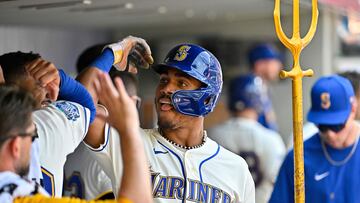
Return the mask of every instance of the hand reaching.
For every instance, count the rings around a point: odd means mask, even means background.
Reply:
[[[137,131],[139,127],[139,121],[138,114],[135,103],[133,101],[129,96],[126,91],[123,83],[120,78],[115,78],[115,87],[113,84],[108,74],[102,72],[97,75],[97,78],[94,82],[95,88],[97,93],[99,97],[100,102],[108,109],[108,115],[96,115],[103,118],[114,127],[119,131],[120,135],[125,136],[131,134],[136,130]]]

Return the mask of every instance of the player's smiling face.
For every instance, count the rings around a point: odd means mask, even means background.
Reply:
[[[156,94],[155,101],[158,118],[158,124],[160,128],[169,128],[176,127],[176,125],[181,123],[185,119],[189,119],[193,118],[193,117],[182,114],[176,111],[176,110],[172,104],[171,97],[172,93],[178,90],[193,90],[201,88],[201,82],[176,69],[172,68],[167,68],[164,72],[160,74],[160,80],[156,90]]]

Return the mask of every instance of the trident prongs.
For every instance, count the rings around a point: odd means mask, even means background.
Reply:
[[[303,142],[302,128],[303,129],[302,83],[302,79],[305,75],[309,77],[313,75],[313,70],[310,69],[303,71],[300,66],[300,56],[301,52],[311,41],[316,31],[318,17],[317,0],[312,0],[312,19],[309,31],[303,39],[301,38],[300,33],[299,8],[299,0],[293,0],[293,34],[290,40],[283,31],[281,26],[280,13],[280,0],[275,0],[274,17],[275,28],[277,35],[280,40],[291,52],[294,60],[292,69],[288,72],[283,70],[279,73],[281,78],[292,78],[292,88],[293,92],[292,97],[293,116],[294,152],[295,174],[294,172],[295,202],[298,203],[305,203],[304,174]]]

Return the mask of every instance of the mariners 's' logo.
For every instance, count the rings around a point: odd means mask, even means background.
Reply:
[[[178,61],[182,61],[185,60],[191,47],[189,46],[185,45],[180,47],[175,55],[174,60]]]
[[[331,107],[330,94],[326,92],[325,92],[320,95],[321,101],[321,107],[326,110],[330,108]]]

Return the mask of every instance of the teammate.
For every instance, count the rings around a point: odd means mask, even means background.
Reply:
[[[268,92],[268,86],[271,81],[276,81],[279,77],[279,73],[282,68],[281,55],[272,45],[268,44],[259,44],[251,49],[248,56],[251,72],[262,79],[265,85],[267,92]],[[262,112],[259,116],[258,121],[264,126],[268,128],[273,130],[278,131],[278,128],[275,115],[270,98],[268,93],[266,94],[267,98],[265,101],[265,105]]]
[[[67,155],[71,153],[84,138],[90,122],[90,118],[94,116],[96,112],[90,113],[89,109],[93,108],[93,104],[90,96],[85,89],[69,77],[62,71],[58,71],[54,65],[40,58],[39,54],[17,52],[13,52],[0,56],[0,63],[3,69],[4,77],[7,84],[13,84],[30,92],[36,100],[36,111],[34,111],[34,120],[39,138],[35,140],[32,147],[31,164],[29,178],[30,179],[42,184],[50,195],[60,197],[62,193],[63,173],[63,168]],[[53,102],[57,99],[58,94],[66,100],[70,98],[72,92],[79,95],[77,100],[81,103],[87,103],[87,108],[77,103],[65,101],[61,101]]]
[[[249,166],[250,171],[255,182],[256,200],[257,203],[265,203],[269,200],[278,171],[285,155],[285,147],[279,134],[262,126],[257,120],[259,115],[263,110],[264,106],[264,85],[261,78],[250,74],[234,78],[230,83],[228,94],[228,107],[233,117],[209,130],[207,135],[217,142],[225,148],[239,155],[245,159]]]
[[[339,75],[349,80],[351,83],[355,93],[356,98],[358,105],[360,102],[360,75],[358,72],[352,71],[346,71],[348,72],[343,72],[339,73]],[[318,129],[316,125],[310,122],[308,122],[304,124],[303,131],[303,138],[305,142],[308,138],[309,138],[314,135],[318,132]],[[291,134],[288,145],[289,149],[293,147],[293,135]],[[357,110],[355,118],[356,120],[360,120],[360,108],[357,108]]]
[[[322,77],[316,81],[311,91],[311,99],[312,105],[308,115],[308,120],[318,126],[319,132],[304,142],[305,196],[306,202],[323,202],[352,203],[359,202],[360,198],[357,193],[360,182],[358,175],[360,159],[360,151],[358,145],[359,140],[360,126],[355,120],[358,104],[355,98],[353,88],[348,80],[338,75],[330,75],[332,76]],[[271,198],[269,202],[294,202],[294,182],[293,151],[290,151],[286,157],[281,167]]]
[[[106,143],[95,148],[82,143],[70,158],[69,163],[65,166],[67,181],[64,187],[65,195],[71,195],[88,199],[98,198],[103,199],[110,198],[117,195],[116,191],[119,190],[122,171],[123,167],[120,154],[119,141],[119,136],[116,130],[107,124],[105,125],[100,119],[95,119],[94,123],[90,126],[88,134],[92,137],[104,137],[105,135],[106,140],[100,142]],[[130,36],[119,42],[105,47],[111,47],[112,51],[108,57],[104,57],[105,52],[101,53],[105,45],[95,45],[85,50],[80,56],[77,62],[77,69],[80,73],[79,80],[92,87],[91,81],[93,77],[83,77],[88,73],[94,74],[98,71],[103,70],[107,72],[111,69],[110,73],[113,79],[118,76],[123,79],[127,90],[134,102],[138,103],[139,99],[136,94],[137,92],[137,83],[136,79],[133,75],[119,72],[113,65],[114,61],[113,53],[118,53],[118,57],[123,54],[122,58],[127,59],[126,55],[130,53],[129,59],[131,59],[130,63],[117,64],[117,68],[124,70],[129,66],[128,71],[136,72],[130,66],[150,67],[148,63],[152,63],[151,50],[143,39]],[[134,50],[125,50],[124,44],[134,44]],[[117,162],[113,163],[107,156],[107,154],[118,157]],[[102,105],[98,104],[97,110],[102,112],[107,110]],[[82,165],[73,164],[78,162],[81,160]],[[94,94],[94,101],[97,102],[97,96]],[[90,87],[90,92],[95,92]],[[92,159],[95,155],[96,160]]]
[[[0,160],[2,163],[0,167],[0,201],[6,203],[13,202],[81,202],[77,199],[52,199],[48,198],[47,192],[34,182],[30,182],[20,177],[26,174],[29,169],[29,156],[31,141],[37,137],[36,128],[32,119],[32,112],[36,103],[29,94],[22,90],[7,86],[0,86],[0,118],[2,121],[0,124]],[[109,78],[105,74],[100,74],[97,79],[96,83],[97,91],[103,103],[110,107],[108,116],[101,115],[121,133],[121,148],[124,155],[124,176],[119,193],[121,197],[118,202],[152,202],[150,190],[150,177],[147,168],[146,160],[139,132],[137,128],[139,121],[135,105],[131,103],[131,98],[127,95],[124,87],[120,80],[116,81],[116,89],[111,83]],[[118,114],[124,115],[124,118],[119,119]],[[106,201],[111,203],[116,201]]]
[[[185,202],[189,201],[202,202],[255,202],[254,184],[246,163],[242,158],[221,147],[216,143],[206,136],[206,132],[203,128],[204,117],[214,109],[222,87],[222,74],[219,62],[211,53],[199,46],[190,44],[180,44],[173,48],[166,57],[163,64],[153,67],[160,75],[160,80],[156,90],[155,103],[158,116],[158,122],[159,128],[145,130],[143,138],[149,161],[153,191],[154,202]],[[116,164],[119,157],[109,154],[110,159]],[[88,88],[92,88],[84,84]]]
[[[121,176],[123,169],[123,162],[116,163],[114,166],[115,170],[111,168],[105,168],[105,172],[100,165],[104,165],[104,161],[108,165],[113,163],[104,155],[107,153],[111,154],[115,156],[121,157],[121,149],[118,147],[119,143],[119,135],[115,129],[107,125],[105,128],[105,132],[108,139],[108,144],[114,147],[105,147],[106,152],[105,152],[87,147],[84,143],[81,143],[74,153],[70,154],[67,159],[64,169],[66,180],[64,186],[64,195],[77,197],[89,200],[94,199],[114,199],[114,195],[113,191],[117,191],[118,187],[116,185],[120,186],[120,180],[116,180],[115,178]],[[111,69],[110,74],[113,81],[117,77],[121,78],[125,86],[127,92],[135,104],[139,105],[140,99],[137,95],[137,79],[133,73],[123,72]],[[99,164],[97,160],[94,157],[94,152],[99,153],[103,160],[99,161],[103,164]],[[115,175],[113,171],[121,171],[120,175]]]
[[[3,69],[6,83],[12,83],[31,92],[37,101],[38,107],[43,107],[34,113],[34,121],[37,127],[39,136],[37,149],[39,150],[41,167],[41,172],[30,173],[30,178],[38,182],[41,182],[50,195],[58,197],[62,195],[63,173],[63,168],[67,155],[74,151],[75,149],[83,139],[90,146],[96,147],[107,142],[103,134],[87,134],[87,132],[90,121],[94,120],[96,111],[92,98],[86,90],[79,84],[62,71],[58,71],[53,64],[43,60],[37,54],[16,52],[7,54],[0,57],[0,63]],[[105,49],[99,59],[94,62],[96,66],[102,67],[108,65],[102,63],[102,58],[110,58],[111,64],[120,65],[127,64],[127,55],[141,59],[142,55],[138,53],[137,48],[138,44],[146,44],[145,41],[138,40],[138,38],[128,37],[122,41],[112,45],[117,48],[117,52],[113,52],[111,48]],[[58,101],[48,105],[49,101],[55,101],[59,92],[63,101]],[[90,74],[85,73],[80,76],[86,79]],[[128,69],[133,70],[132,63]],[[143,66],[147,61],[141,61]],[[30,167],[35,170],[40,167]],[[146,49],[143,53],[147,54]]]

